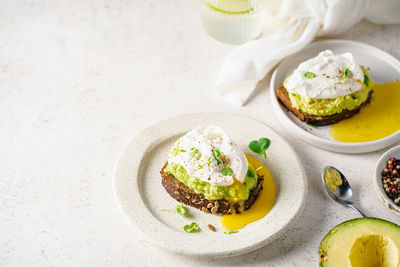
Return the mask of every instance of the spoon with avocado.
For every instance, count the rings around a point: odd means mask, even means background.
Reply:
[[[353,198],[353,193],[350,185],[344,175],[340,171],[335,168],[331,166],[326,166],[323,171],[322,178],[323,183],[328,194],[332,199],[341,204],[352,208],[359,213],[362,217],[367,217],[355,204]]]

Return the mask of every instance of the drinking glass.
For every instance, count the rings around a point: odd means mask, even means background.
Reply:
[[[225,43],[236,44],[240,44],[252,39],[257,38],[262,32],[265,19],[266,5],[266,0],[202,0],[202,20],[204,29],[209,35],[215,39]]]

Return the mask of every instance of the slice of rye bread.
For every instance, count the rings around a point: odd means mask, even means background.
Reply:
[[[294,114],[301,120],[309,124],[318,126],[322,126],[336,123],[344,119],[352,117],[356,114],[365,106],[371,101],[372,93],[372,89],[369,93],[367,100],[365,101],[359,106],[355,109],[351,110],[343,110],[342,112],[332,115],[325,116],[311,115],[293,107],[290,100],[288,92],[285,87],[282,85],[277,88],[277,95],[280,102],[290,111]]]
[[[162,184],[165,189],[170,196],[179,202],[193,207],[206,212],[219,215],[228,214],[239,213],[249,208],[255,201],[261,191],[264,178],[259,176],[256,184],[250,192],[248,199],[244,201],[236,203],[225,200],[207,200],[203,194],[198,194],[193,191],[188,187],[175,178],[174,176],[164,171],[168,163],[167,161],[164,166],[160,171],[162,178]]]

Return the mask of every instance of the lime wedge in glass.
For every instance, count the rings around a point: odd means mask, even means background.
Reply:
[[[204,0],[204,3],[211,8],[219,12],[225,13],[228,14],[242,14],[249,13],[253,11],[254,11],[254,1],[242,0]]]
[[[255,38],[261,34],[263,28],[265,12],[265,4],[266,0],[202,0],[203,5],[202,20],[205,31],[213,38],[222,42],[234,44],[239,44]]]

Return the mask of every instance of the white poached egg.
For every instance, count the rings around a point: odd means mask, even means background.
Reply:
[[[318,99],[334,98],[351,94],[362,89],[362,85],[364,80],[364,74],[361,67],[356,63],[352,53],[347,53],[336,55],[330,50],[326,50],[321,52],[317,56],[306,61],[300,64],[292,74],[285,82],[284,86],[289,92],[297,94],[303,97]],[[346,75],[342,74],[345,72],[349,73]]]
[[[190,176],[213,185],[220,186],[228,186],[234,184],[234,178],[243,183],[248,171],[248,162],[246,157],[239,147],[232,143],[227,133],[221,127],[214,125],[204,127],[199,127],[192,130],[179,139],[179,153],[171,158],[167,161],[183,166]],[[233,175],[227,175],[221,170],[227,166],[233,171]],[[214,153],[218,154],[220,153],[217,160]]]

